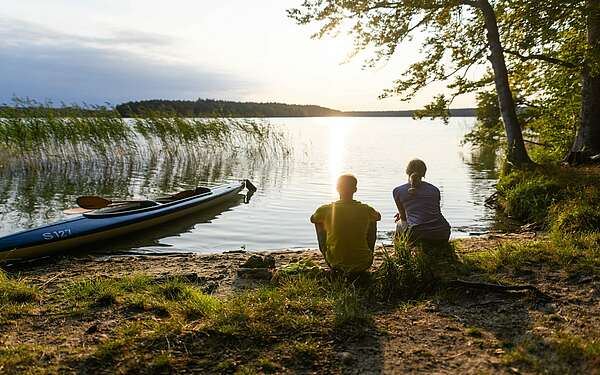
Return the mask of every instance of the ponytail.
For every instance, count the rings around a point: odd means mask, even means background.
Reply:
[[[409,177],[410,187],[407,191],[411,194],[413,194],[416,192],[416,188],[420,185],[422,181],[421,180],[423,176],[416,172],[412,172]]]
[[[410,189],[409,187],[408,191],[411,195],[415,193],[418,186],[422,183],[422,179],[425,175],[427,168],[425,164],[422,160],[418,159],[414,159],[409,162],[406,171],[409,176]]]

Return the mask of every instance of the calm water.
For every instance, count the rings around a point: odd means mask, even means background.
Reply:
[[[470,118],[453,119],[448,126],[439,121],[415,120],[407,118],[300,118],[296,119],[271,119],[272,123],[286,133],[293,149],[288,158],[274,157],[270,160],[259,160],[241,155],[216,156],[210,155],[192,162],[155,160],[111,165],[57,165],[50,168],[31,170],[13,170],[0,172],[0,234],[5,234],[65,217],[61,211],[72,206],[76,195],[97,194],[111,197],[142,196],[151,197],[196,185],[215,185],[238,178],[249,178],[260,188],[247,205],[242,198],[208,212],[142,233],[129,240],[105,244],[105,250],[161,252],[195,251],[208,252],[245,248],[249,250],[316,247],[314,230],[308,219],[317,206],[336,199],[335,180],[342,172],[352,172],[358,177],[359,183],[356,198],[371,205],[381,212],[383,218],[378,227],[380,240],[387,242],[394,227],[393,217],[396,211],[390,190],[407,180],[403,168],[412,157],[422,158],[428,165],[426,180],[438,186],[442,193],[442,211],[453,227],[453,237],[460,237],[487,231],[493,223],[493,212],[483,206],[484,199],[492,193],[496,177],[494,156],[476,154],[459,142],[475,121]]]

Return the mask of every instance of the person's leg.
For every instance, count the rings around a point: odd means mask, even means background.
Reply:
[[[330,268],[331,268],[330,264],[328,262],[326,252],[327,254],[327,244],[326,246],[327,233],[324,228],[322,224],[315,224],[315,228],[319,247],[319,249],[322,254],[325,261]]]
[[[376,222],[372,222],[369,227],[367,235],[367,243],[369,247],[373,252],[374,250],[377,237],[377,224]]]

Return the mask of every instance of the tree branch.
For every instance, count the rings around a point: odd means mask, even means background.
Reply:
[[[504,48],[504,52],[517,57],[523,61],[534,60],[538,60],[561,66],[572,69],[579,68],[580,65],[542,54],[538,54],[524,55],[516,51],[505,49]]]

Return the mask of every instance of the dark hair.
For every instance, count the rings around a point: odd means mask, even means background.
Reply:
[[[409,181],[411,186],[408,191],[413,194],[416,190],[416,189],[421,183],[421,179],[425,176],[427,169],[426,164],[422,160],[418,159],[412,159],[408,164],[406,170],[406,174],[409,175]]]
[[[337,181],[337,185],[338,189],[341,188],[356,189],[357,185],[357,179],[354,175],[350,174],[344,174],[339,177]]]

